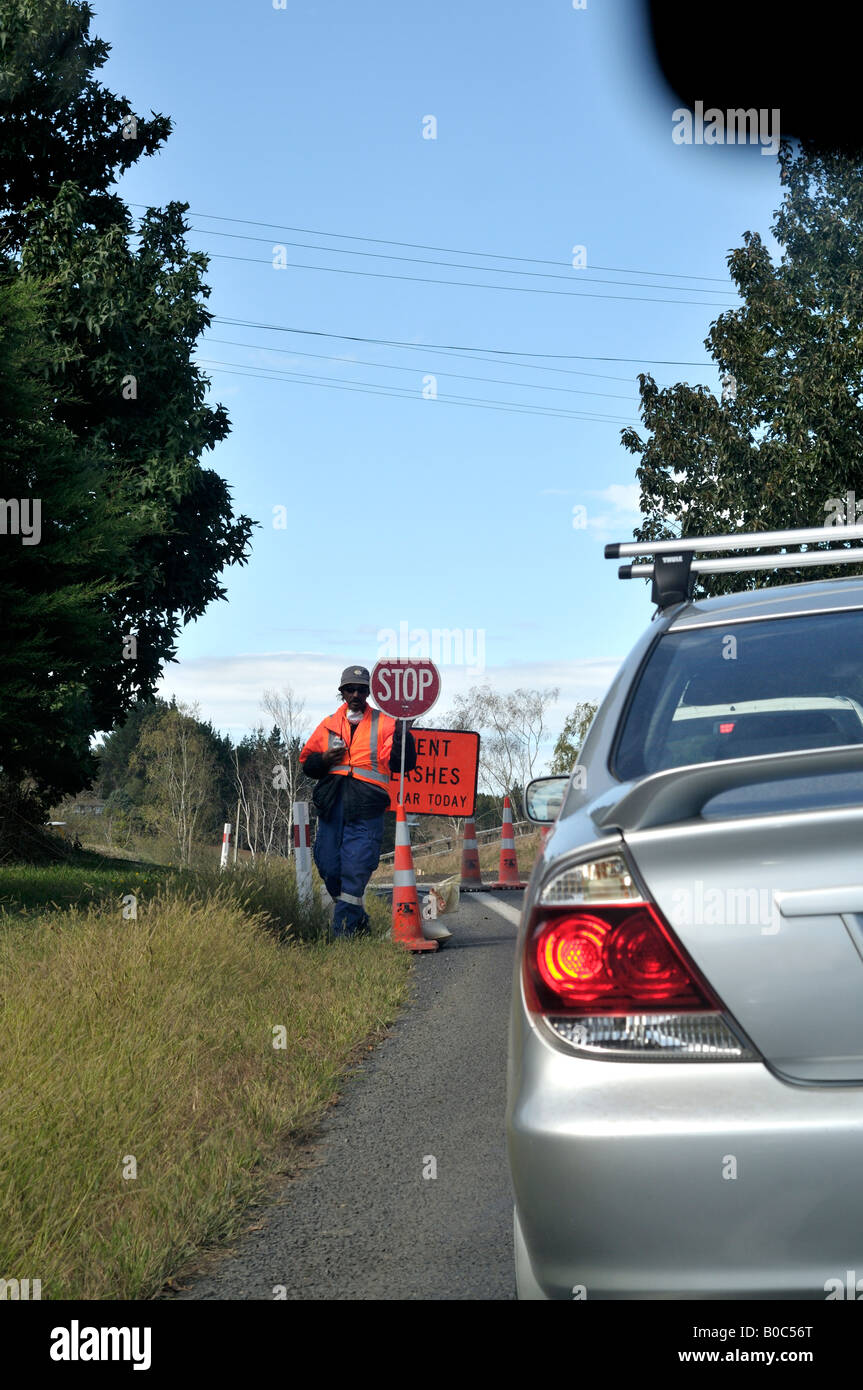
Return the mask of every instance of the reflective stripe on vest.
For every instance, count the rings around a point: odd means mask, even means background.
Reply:
[[[352,775],[359,780],[369,782],[388,791],[390,782],[389,774],[381,771],[378,753],[378,730],[380,710],[370,708],[369,749],[371,768],[364,768],[355,766],[349,762],[336,764],[329,770],[332,774],[346,776]],[[328,728],[328,749],[332,748],[340,736]]]
[[[330,751],[335,745],[337,741],[343,743],[339,735],[331,730],[327,728],[327,751]],[[346,775],[350,770],[350,763],[341,763],[330,768],[330,772],[339,772]]]
[[[348,764],[338,764],[330,769],[331,773],[337,775],[352,775],[355,779],[366,781],[382,787],[388,789],[390,784],[389,776],[381,772],[373,771],[367,768],[362,768]]]
[[[378,731],[379,711],[373,708],[370,727],[370,749],[371,769],[376,775],[379,771],[379,765],[377,741]]]

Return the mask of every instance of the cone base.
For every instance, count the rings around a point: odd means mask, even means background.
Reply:
[[[412,952],[419,951],[434,951],[438,949],[438,942],[424,939],[404,939],[394,938],[399,945]]]
[[[506,889],[519,890],[525,889],[528,886],[526,882],[504,882],[498,881],[484,885],[486,888],[498,890]]]

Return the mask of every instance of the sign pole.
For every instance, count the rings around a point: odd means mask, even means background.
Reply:
[[[407,728],[407,720],[402,718],[401,764],[400,775],[399,804],[403,806],[404,798],[405,755]]]

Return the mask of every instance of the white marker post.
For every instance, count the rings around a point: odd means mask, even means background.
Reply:
[[[227,867],[231,833],[231,823],[224,823],[223,836],[221,851],[220,869],[223,870]]]
[[[302,801],[293,803],[293,836],[296,878],[299,898],[304,904],[311,904],[313,895],[312,866],[309,814],[309,802]]]

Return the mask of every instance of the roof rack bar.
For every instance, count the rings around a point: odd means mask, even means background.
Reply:
[[[863,564],[863,545],[852,550],[823,551],[721,559],[692,560],[691,573],[720,573],[788,568],[827,566],[849,563]],[[653,578],[655,566],[651,563],[636,563],[619,566],[618,573],[620,579]]]
[[[845,526],[823,526],[792,530],[724,535],[712,537],[686,537],[648,542],[627,542],[605,544],[605,559],[615,559],[633,556],[648,556],[682,551],[703,552],[759,548],[770,545],[788,545],[822,543],[830,541],[863,539],[863,523]]]

